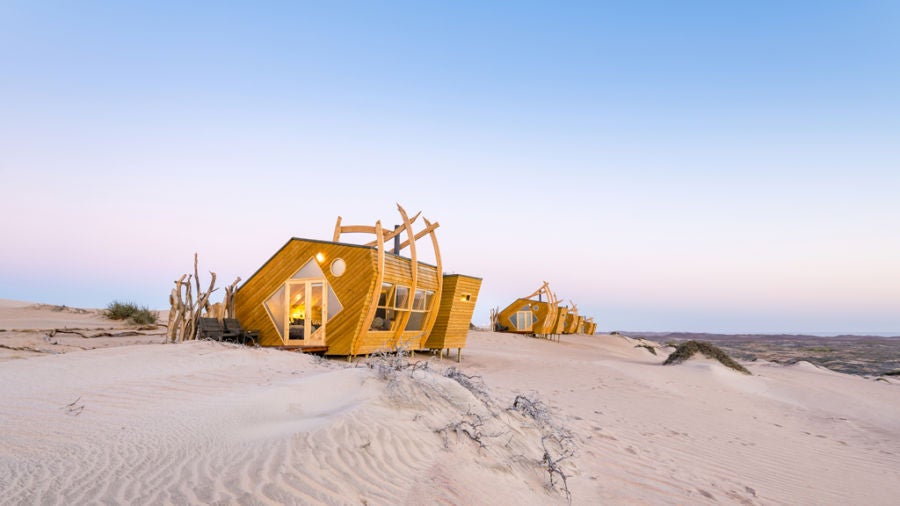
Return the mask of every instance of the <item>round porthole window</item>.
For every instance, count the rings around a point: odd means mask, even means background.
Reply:
[[[341,258],[337,258],[331,263],[330,270],[334,276],[339,277],[344,274],[346,269],[346,265],[345,261]]]

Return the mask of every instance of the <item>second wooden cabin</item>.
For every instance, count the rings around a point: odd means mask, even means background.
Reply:
[[[559,302],[549,288],[549,284],[545,281],[540,288],[528,296],[520,298],[498,313],[495,327],[497,331],[546,336],[554,334],[557,326],[557,318],[559,311]]]
[[[234,293],[235,314],[244,328],[259,330],[259,345],[299,348],[324,352],[329,355],[353,356],[400,349],[413,350],[428,348],[463,348],[481,283],[479,278],[457,275],[444,275],[435,231],[439,225],[422,218],[425,227],[416,233],[412,227],[421,214],[411,217],[398,205],[404,225],[393,230],[383,230],[380,220],[373,226],[342,226],[339,216],[332,241],[291,238]],[[431,238],[436,265],[419,262],[415,242],[426,236]],[[363,245],[338,242],[344,233],[372,233],[376,239]],[[387,244],[393,240],[395,245],[389,253]],[[409,249],[409,257],[400,256],[400,252]]]

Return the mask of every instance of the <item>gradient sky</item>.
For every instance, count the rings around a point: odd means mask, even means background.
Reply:
[[[900,332],[900,4],[892,1],[830,2],[244,2],[6,1],[0,4],[0,297],[85,307],[103,307],[117,299],[165,309],[173,280],[192,269],[193,252],[226,283],[251,274],[291,236],[329,240],[338,214],[349,224],[398,223],[395,202],[437,221],[445,269],[485,278],[474,321],[485,325],[489,310],[532,292],[546,279],[557,294],[597,318],[600,329],[730,332]]]

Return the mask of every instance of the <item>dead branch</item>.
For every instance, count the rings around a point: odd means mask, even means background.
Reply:
[[[225,288],[225,296],[223,301],[225,308],[225,313],[227,318],[235,318],[234,311],[235,313],[234,302],[234,294],[237,284],[241,281],[241,277],[237,277],[233,283]]]
[[[0,348],[5,349],[16,351],[26,351],[30,352],[39,353],[57,354],[60,352],[48,350],[43,350],[35,348],[24,346],[20,347],[7,345],[3,344],[0,344]]]
[[[447,425],[435,430],[435,432],[442,435],[444,440],[444,447],[448,449],[448,434],[453,431],[456,435],[458,440],[461,435],[464,435],[474,442],[478,444],[479,448],[486,449],[487,447],[483,439],[498,437],[504,433],[485,433],[483,430],[485,424],[485,420],[481,415],[474,413],[470,409],[465,414],[462,420]]]

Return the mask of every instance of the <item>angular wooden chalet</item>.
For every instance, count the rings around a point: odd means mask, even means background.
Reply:
[[[542,336],[554,335],[557,325],[557,318],[559,311],[559,302],[554,294],[549,290],[549,284],[545,281],[541,287],[532,294],[517,300],[499,312],[495,326],[495,330],[503,332],[509,332]]]
[[[435,231],[439,226],[423,217],[424,227],[416,233],[413,228],[421,213],[409,218],[404,209],[397,205],[404,224],[392,230],[383,228],[379,220],[374,226],[343,226],[338,216],[332,241],[292,238],[234,293],[235,315],[244,328],[259,330],[259,345],[322,351],[329,355],[353,356],[401,348],[409,350],[463,348],[482,279],[460,275],[443,275],[440,252]],[[436,266],[418,261],[417,240],[430,236]],[[362,245],[340,242],[341,236],[350,233],[374,234],[374,240]],[[400,256],[407,249],[407,256]]]
[[[596,329],[597,325],[594,321],[593,317],[589,317],[584,319],[584,334],[590,335],[594,335],[596,333]]]

